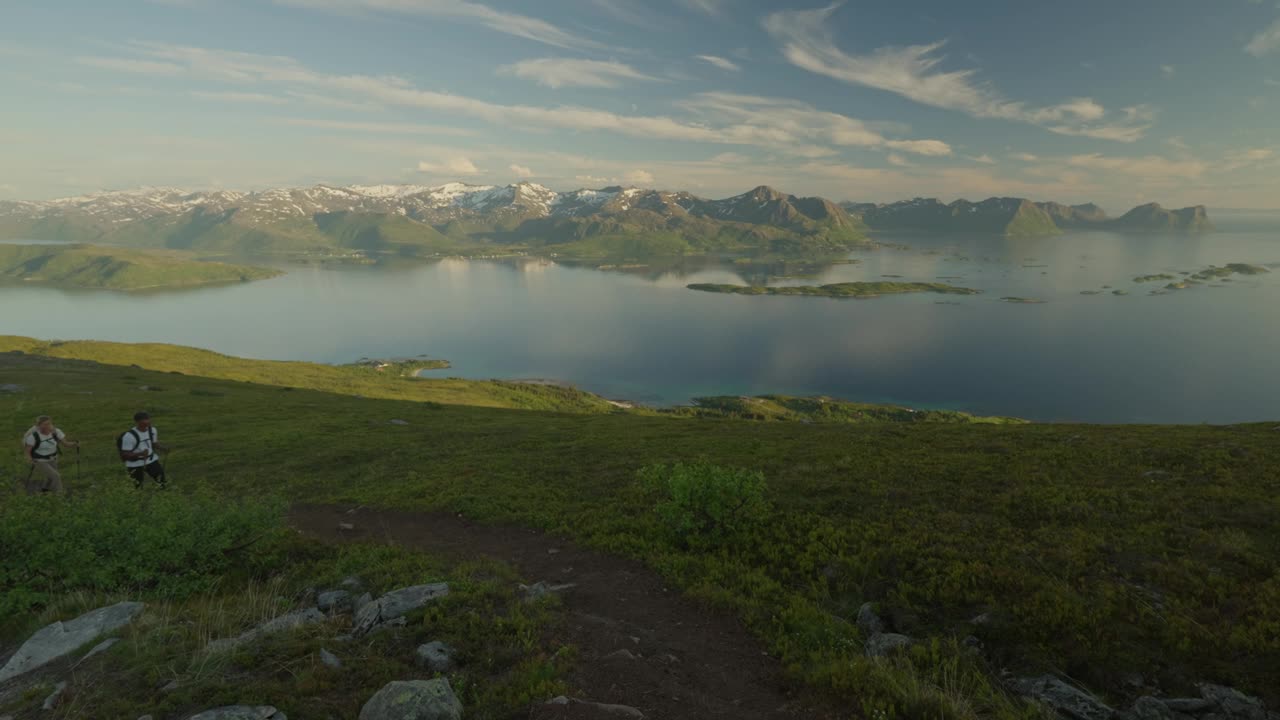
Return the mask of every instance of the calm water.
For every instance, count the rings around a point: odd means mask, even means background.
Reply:
[[[1204,237],[1073,234],[1025,241],[979,236],[885,238],[907,245],[854,254],[861,264],[835,266],[810,279],[778,281],[810,284],[900,276],[909,281],[948,281],[986,291],[975,297],[914,295],[865,300],[714,295],[686,290],[689,282],[743,282],[726,268],[652,276],[603,272],[540,262],[513,264],[453,260],[405,269],[290,267],[286,277],[245,285],[145,296],[0,286],[0,334],[180,343],[248,357],[343,362],[366,356],[429,355],[453,360],[452,376],[557,379],[612,397],[656,403],[680,403],[705,394],[812,394],[1050,420],[1215,423],[1279,419],[1280,272],[1151,297],[1145,293],[1164,284],[1134,285],[1134,275],[1198,270],[1231,262],[1280,263],[1280,215],[1217,214],[1220,232]],[[1131,290],[1129,297],[1079,294],[1105,285]],[[1040,298],[1046,304],[1020,305],[997,302],[1002,295]]]

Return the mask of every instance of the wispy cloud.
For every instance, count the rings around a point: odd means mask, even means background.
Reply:
[[[711,64],[723,70],[730,71],[740,71],[741,67],[737,64],[725,58],[712,55],[696,55],[695,59],[701,60]]]
[[[1276,152],[1271,148],[1255,148],[1231,152],[1225,157],[1224,161],[1217,169],[1224,172],[1229,172],[1248,167],[1252,167],[1276,157]]]
[[[184,70],[181,66],[174,63],[132,59],[82,56],[74,59],[80,64],[101,69],[156,76],[170,76],[179,74]]]
[[[217,102],[274,104],[287,104],[288,100],[282,97],[261,93],[225,91],[191,91],[191,96],[199,99]]]
[[[764,29],[781,45],[784,56],[795,66],[845,82],[892,92],[925,105],[963,112],[975,117],[1004,119],[1039,125],[1055,133],[1131,142],[1140,138],[1149,126],[1140,113],[1124,111],[1122,119],[1109,119],[1106,109],[1090,98],[1076,98],[1053,106],[1035,107],[1005,98],[987,83],[979,81],[975,70],[939,70],[945,58],[940,53],[946,41],[902,47],[886,46],[865,55],[848,54],[836,45],[830,29],[830,18],[841,6],[836,4],[823,9],[775,12],[763,20]]]
[[[418,170],[424,173],[454,177],[459,176],[467,176],[480,174],[481,170],[468,158],[461,156],[457,156],[438,163],[423,161],[418,163]]]
[[[1158,156],[1151,155],[1140,157],[1115,157],[1095,153],[1071,156],[1067,160],[1067,164],[1076,167],[1122,173],[1128,175],[1147,179],[1192,178],[1200,177],[1209,168],[1206,163],[1196,160],[1171,160]]]
[[[297,127],[306,127],[319,129],[348,131],[378,134],[433,135],[454,136],[470,136],[476,133],[471,129],[426,124],[352,121],[345,121],[292,117],[272,119],[274,122]]]
[[[901,156],[895,153],[888,153],[887,160],[890,165],[900,167],[912,167],[913,164]]]
[[[621,62],[558,58],[542,58],[525,60],[498,68],[497,73],[532,80],[540,85],[556,89],[564,87],[581,87],[616,88],[622,80],[654,81],[658,79],[640,72],[631,66]]]
[[[645,170],[638,170],[630,171],[625,177],[628,182],[640,185],[650,185],[654,182],[655,178],[653,174]]]
[[[1280,18],[1254,36],[1244,49],[1247,53],[1260,57],[1280,49]]]
[[[135,43],[135,48],[150,60],[176,64],[192,76],[256,86],[267,84],[282,86],[284,91],[335,96],[341,100],[431,111],[454,117],[465,116],[501,126],[530,127],[607,132],[652,140],[684,141],[760,147],[813,158],[837,152],[832,147],[866,147],[890,149],[924,155],[943,156],[952,154],[949,144],[936,139],[891,139],[857,119],[788,100],[708,92],[676,105],[695,116],[694,120],[683,120],[663,115],[625,115],[606,110],[571,106],[545,107],[495,103],[466,96],[418,89],[408,80],[392,76],[334,75],[317,72],[289,57],[260,55],[154,43]]]
[[[1023,152],[1012,153],[1011,157],[1020,161],[1029,163],[1038,161],[1039,157],[1031,153]]]
[[[968,156],[968,159],[981,164],[992,165],[997,164],[997,161],[988,154],[984,154],[977,156]]]
[[[1173,77],[1176,73],[1176,67],[1172,65],[1166,64],[1160,66],[1160,70],[1165,77]]]
[[[728,0],[678,0],[682,5],[693,10],[713,16],[719,16],[723,11]]]
[[[523,178],[532,177],[535,173],[530,167],[514,164],[509,165],[509,169],[516,177]]]
[[[498,32],[562,48],[600,48],[599,43],[581,37],[539,18],[495,9],[483,4],[466,0],[274,0],[277,4],[308,9],[344,13],[362,11],[435,16],[477,23]]]
[[[950,155],[952,151],[947,143],[937,140],[890,140],[860,120],[836,113],[822,111],[804,103],[783,99],[728,93],[712,92],[701,94],[681,103],[683,107],[701,115],[730,123],[720,131],[753,141],[740,144],[777,144],[812,148],[814,157],[833,153],[822,146],[888,148],[922,155],[943,156]]]

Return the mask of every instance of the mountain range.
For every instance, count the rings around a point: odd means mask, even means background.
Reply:
[[[244,254],[352,251],[409,254],[486,253],[516,247],[564,256],[621,258],[726,253],[793,255],[838,252],[866,241],[866,231],[990,232],[1013,235],[1049,234],[1068,227],[1134,230],[1201,230],[1209,228],[1203,207],[1172,211],[1148,204],[1114,220],[1093,205],[1068,206],[1013,198],[994,198],[977,203],[919,199],[889,204],[836,203],[819,197],[798,197],[764,186],[724,200],[710,200],[690,193],[619,187],[558,192],[532,182],[500,186],[453,183],[437,186],[407,185],[318,186],[245,192],[223,190],[194,192],[173,188],[146,188],[43,201],[0,202],[0,238],[64,241]]]
[[[1055,234],[1067,229],[1089,229],[1128,232],[1204,232],[1212,229],[1204,205],[1169,211],[1155,203],[1139,206],[1118,218],[1111,218],[1095,204],[1065,205],[1054,202],[1036,202],[1022,198],[998,197],[975,203],[963,199],[945,204],[936,199],[922,198],[888,204],[846,203],[841,206],[872,230],[889,232],[900,231],[931,232],[970,232],[1022,236]]]

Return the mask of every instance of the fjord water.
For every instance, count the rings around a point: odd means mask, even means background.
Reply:
[[[432,356],[452,360],[451,377],[561,380],[615,398],[668,405],[711,394],[823,394],[855,400],[957,409],[1049,421],[1223,423],[1280,419],[1280,383],[1275,380],[1280,351],[1280,271],[1150,296],[1166,282],[1135,284],[1134,276],[1198,270],[1228,263],[1280,264],[1280,215],[1218,213],[1220,231],[1202,236],[1083,233],[1028,239],[981,236],[895,236],[878,238],[895,245],[851,254],[861,264],[832,266],[814,277],[781,279],[777,283],[814,284],[901,276],[904,281],[942,281],[983,290],[982,296],[905,295],[866,300],[720,295],[687,290],[690,282],[744,283],[728,266],[649,273],[606,272],[540,261],[500,262],[449,260],[405,268],[289,266],[284,277],[243,285],[147,295],[0,286],[0,333],[52,338],[179,343],[247,357],[345,362],[365,356]],[[1042,305],[999,302],[1007,296],[1045,300]],[[1132,293],[1116,297],[1104,285]]]

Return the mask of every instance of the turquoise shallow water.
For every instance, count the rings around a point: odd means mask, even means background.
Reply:
[[[814,394],[1052,420],[1214,423],[1280,419],[1280,266],[1274,273],[1154,296],[1145,294],[1163,284],[1134,284],[1134,275],[1191,271],[1232,262],[1280,264],[1280,215],[1217,213],[1219,232],[1199,237],[1081,233],[1025,240],[980,236],[881,238],[895,246],[854,254],[861,264],[834,266],[814,278],[778,280],[785,283],[818,284],[901,275],[905,281],[944,281],[985,290],[979,297],[912,295],[865,300],[717,295],[686,290],[688,282],[744,282],[727,267],[645,275],[603,272],[538,261],[509,263],[451,260],[406,269],[291,267],[284,277],[246,285],[144,296],[0,286],[0,332],[49,338],[173,342],[249,357],[344,362],[364,356],[432,355],[453,361],[449,376],[558,379],[613,397],[656,403],[679,403],[704,394]],[[1079,294],[1106,285],[1131,291],[1128,297]],[[998,302],[1004,295],[1043,299],[1045,304],[1019,305]]]

